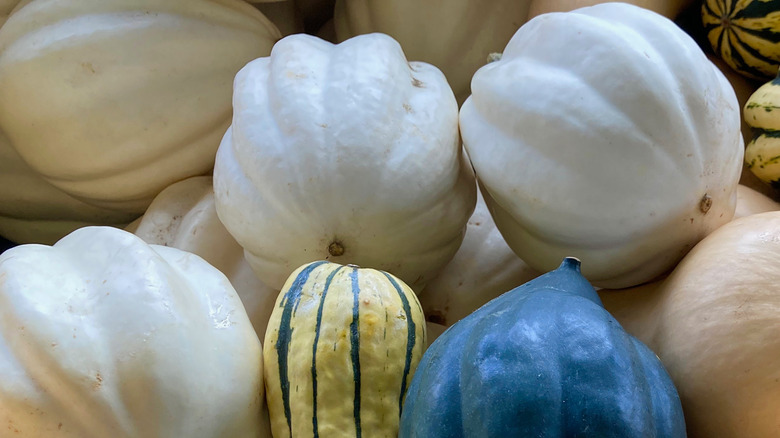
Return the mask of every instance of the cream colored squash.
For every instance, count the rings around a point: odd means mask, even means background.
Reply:
[[[737,201],[734,219],[755,214],[772,211],[780,211],[780,204],[771,198],[752,188],[740,184],[737,188]]]
[[[27,165],[11,146],[6,137],[0,131],[0,236],[17,243],[37,243],[52,244],[75,229],[89,225],[107,225],[124,226],[139,215],[115,211],[90,205],[70,196],[48,183]]]
[[[409,59],[431,63],[443,71],[453,89],[460,103],[470,94],[469,85],[474,72],[487,62],[488,55],[494,52],[500,52],[518,28],[526,21],[531,0],[450,0],[444,5],[441,1],[427,0],[337,0],[335,5],[334,22],[337,41],[343,41],[356,35],[377,32],[386,33],[399,41]]]
[[[173,247],[193,253],[201,257],[226,275],[237,292],[259,337],[263,337],[279,290],[273,290],[257,279],[244,257],[243,249],[227,231],[217,217],[214,201],[212,178],[207,176],[189,178],[173,184],[162,191],[152,202],[143,217],[133,223],[129,230],[148,243]]]
[[[478,70],[472,82],[473,95],[462,105],[460,116],[461,133],[493,218],[510,247],[531,267],[540,271],[553,270],[564,256],[581,258],[583,274],[598,287],[626,287],[650,280],[668,270],[699,240],[733,217],[744,148],[740,132],[740,110],[733,88],[693,40],[670,20],[649,10],[622,3],[606,3],[570,12],[545,14],[528,21],[514,36],[499,59]]]
[[[231,120],[230,93],[233,76],[248,61],[267,54],[281,33],[255,8],[241,0],[24,0],[0,29],[0,127],[24,161],[52,185],[89,204],[140,215],[159,191],[176,180],[209,172],[220,140]]]
[[[111,227],[87,227],[76,230],[52,246],[21,245],[0,254],[0,421],[3,437],[123,438],[223,438],[271,438],[261,433],[261,415],[264,395],[262,348],[239,298],[226,277],[198,256],[173,248],[148,244],[130,233]]]
[[[780,310],[780,211],[771,211],[737,219],[717,229],[693,248],[665,280],[633,289],[612,291],[599,291],[605,306],[628,331],[648,345],[659,356],[675,383],[682,401],[690,438],[776,438],[780,432]]]
[[[510,290],[542,274],[530,268],[510,249],[497,229],[480,192],[478,192],[476,207],[468,222],[465,237],[459,250],[438,276],[431,281],[419,295],[420,302],[427,320],[449,326],[468,315],[489,301]]]
[[[566,12],[585,7],[608,2],[603,0],[534,0],[531,4],[529,12],[529,19],[544,13],[555,12]],[[671,19],[675,19],[681,13],[695,3],[695,0],[625,0],[623,2],[654,11]]]
[[[260,280],[272,288],[281,288],[289,275],[302,264],[325,259],[341,264],[352,264],[391,272],[418,292],[457,252],[477,198],[473,172],[461,152],[455,99],[441,72],[428,64],[407,61],[397,42],[383,34],[362,35],[336,45],[313,36],[300,34],[286,37],[275,45],[271,56],[251,62],[237,74],[234,89],[234,119],[218,150],[214,173],[215,204],[220,220],[246,252],[247,259]]]

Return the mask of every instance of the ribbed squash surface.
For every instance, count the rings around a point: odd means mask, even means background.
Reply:
[[[381,271],[321,261],[301,266],[290,277],[280,293],[268,325],[264,345],[264,362],[268,404],[274,437],[396,437],[405,393],[426,345],[425,321],[417,298],[409,287],[390,274]]]
[[[702,5],[702,21],[708,38],[715,52],[730,66],[745,76],[757,79],[768,79],[775,76],[780,65],[780,0],[705,0]]]

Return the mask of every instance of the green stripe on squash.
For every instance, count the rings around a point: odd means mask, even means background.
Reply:
[[[425,347],[425,323],[420,304],[410,288],[390,273],[321,261],[302,266],[293,273],[280,293],[270,319],[264,342],[264,360],[267,398],[273,435],[278,437],[310,437],[331,436],[338,430],[338,436],[396,436],[405,393]]]
[[[780,65],[780,0],[741,0],[737,1],[705,0],[702,5],[702,22],[709,41],[715,52],[731,67],[745,76],[755,79],[764,80],[774,77]]]

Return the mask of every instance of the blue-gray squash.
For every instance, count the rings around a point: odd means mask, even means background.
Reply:
[[[400,425],[400,438],[479,437],[567,437],[674,438],[687,436],[679,395],[657,356],[638,340],[625,332],[618,322],[605,310],[595,290],[580,273],[580,261],[574,258],[566,258],[559,268],[526,283],[496,298],[452,326],[433,343],[423,356],[407,393]]]

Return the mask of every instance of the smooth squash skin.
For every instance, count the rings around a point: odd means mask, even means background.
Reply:
[[[752,188],[740,184],[737,188],[737,202],[734,219],[760,213],[780,210],[780,203]]]
[[[292,274],[280,293],[268,324],[264,347],[264,364],[268,404],[274,438],[333,437],[397,437],[399,419],[405,393],[426,346],[426,325],[420,305],[411,289],[400,280],[386,272],[325,261],[317,261],[302,266]]]
[[[231,87],[234,76],[249,61],[268,54],[281,33],[260,11],[242,0],[77,0],[22,0],[14,9],[0,30],[0,127],[28,167],[61,191],[88,204],[125,213],[142,214],[156,194],[169,185],[187,177],[210,172],[220,139],[231,122]],[[29,195],[20,188],[20,199]]]
[[[449,328],[426,351],[409,388],[401,420],[400,438],[447,438],[527,437],[651,437],[666,438],[685,437],[685,426],[679,399],[671,380],[658,359],[646,346],[625,332],[603,307],[594,289],[580,273],[578,259],[566,258],[560,267],[500,296]]]
[[[71,196],[49,183],[37,172],[30,168],[12,146],[4,134],[0,129],[0,236],[19,244],[34,243],[51,245],[77,228],[93,225],[102,225],[123,226],[136,218],[138,214],[117,211],[92,205]]]
[[[583,273],[596,287],[628,287],[646,282],[672,269],[682,256],[703,237],[732,218],[745,145],[741,138],[739,104],[732,86],[692,39],[672,21],[656,13],[630,4],[611,2],[559,13],[542,14],[528,21],[515,34],[502,53],[501,59],[486,65],[476,72],[471,83],[472,93],[460,109],[460,127],[463,140],[490,212],[508,245],[531,267],[542,272],[554,269],[565,255],[582,259]]]
[[[601,0],[536,0],[531,2],[529,13],[529,19],[544,13],[555,12],[566,12],[583,7],[595,5],[608,2]],[[656,12],[669,18],[674,19],[687,8],[694,3],[694,0],[628,0],[623,2],[631,4]]]
[[[657,353],[679,390],[690,438],[777,438],[780,431],[780,311],[780,211],[769,211],[737,219],[721,227],[695,246],[665,279],[636,288],[620,290],[601,290],[600,294],[605,306],[629,332],[644,342]]]
[[[111,227],[85,227],[72,232],[52,246],[31,244],[16,246],[0,255],[0,432],[1,437],[118,438],[270,438],[262,432],[263,378],[262,347],[236,292],[225,275],[198,256],[175,248],[148,244],[134,234]]]

